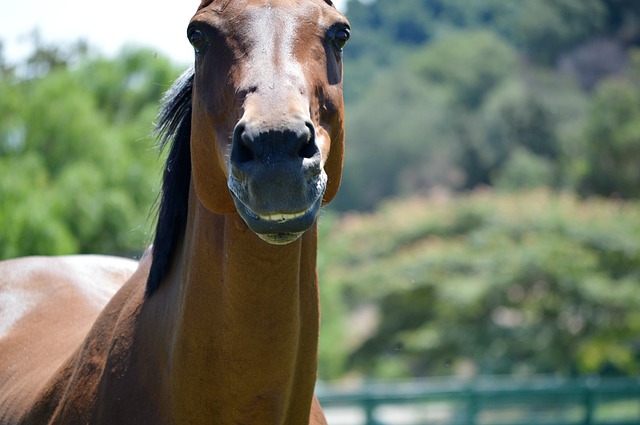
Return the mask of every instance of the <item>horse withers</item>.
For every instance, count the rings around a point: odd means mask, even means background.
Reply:
[[[328,0],[203,0],[186,31],[196,55],[194,68],[183,75],[166,95],[157,128],[170,150],[164,174],[155,239],[139,263],[102,256],[36,257],[0,262],[0,424],[125,424],[220,424],[277,425],[326,424],[314,394],[319,326],[318,282],[316,272],[317,218],[320,207],[334,198],[340,182],[344,145],[341,50],[351,34],[347,21]]]

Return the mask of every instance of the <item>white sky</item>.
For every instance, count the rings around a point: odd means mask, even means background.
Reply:
[[[186,29],[188,21],[195,12],[200,0],[176,0],[169,2],[130,0],[113,0],[101,2],[82,0],[0,0],[0,38],[4,45],[4,56],[11,61],[16,61],[28,54],[31,48],[26,36],[34,29],[38,28],[43,39],[48,42],[63,43],[84,39],[107,55],[113,55],[124,45],[130,43],[151,47],[168,56],[178,63],[186,65],[192,61],[193,53],[186,39]],[[334,0],[335,4],[341,9],[347,0]]]

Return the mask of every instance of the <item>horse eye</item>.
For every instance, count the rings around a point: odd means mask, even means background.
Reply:
[[[350,31],[347,27],[339,29],[333,34],[333,42],[336,47],[340,50],[342,50],[346,44],[350,37]]]
[[[196,53],[202,53],[205,48],[206,48],[207,44],[207,40],[204,34],[201,30],[196,29],[192,29],[188,31],[188,38]]]

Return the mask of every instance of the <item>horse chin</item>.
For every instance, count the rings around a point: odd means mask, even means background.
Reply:
[[[285,245],[295,241],[305,232],[300,232],[298,233],[287,233],[265,234],[257,234],[262,240],[272,245]]]
[[[322,204],[322,195],[306,210],[298,213],[283,213],[259,214],[254,212],[237,198],[236,196],[232,194],[233,199],[235,203],[237,211],[248,227],[264,241],[274,245],[283,245],[288,244],[296,240],[307,230],[313,225],[316,220]]]

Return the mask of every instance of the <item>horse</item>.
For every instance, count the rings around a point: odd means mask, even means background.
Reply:
[[[170,148],[163,174],[154,239],[138,262],[106,256],[30,257],[0,262],[0,424],[28,424],[153,424],[280,425],[327,424],[314,392],[317,372],[319,325],[319,289],[316,269],[318,216],[320,209],[334,197],[340,184],[344,150],[344,118],[342,88],[342,50],[350,35],[349,21],[328,0],[203,0],[189,23],[186,35],[195,52],[194,67],[179,77],[163,98],[157,126],[160,143]]]

